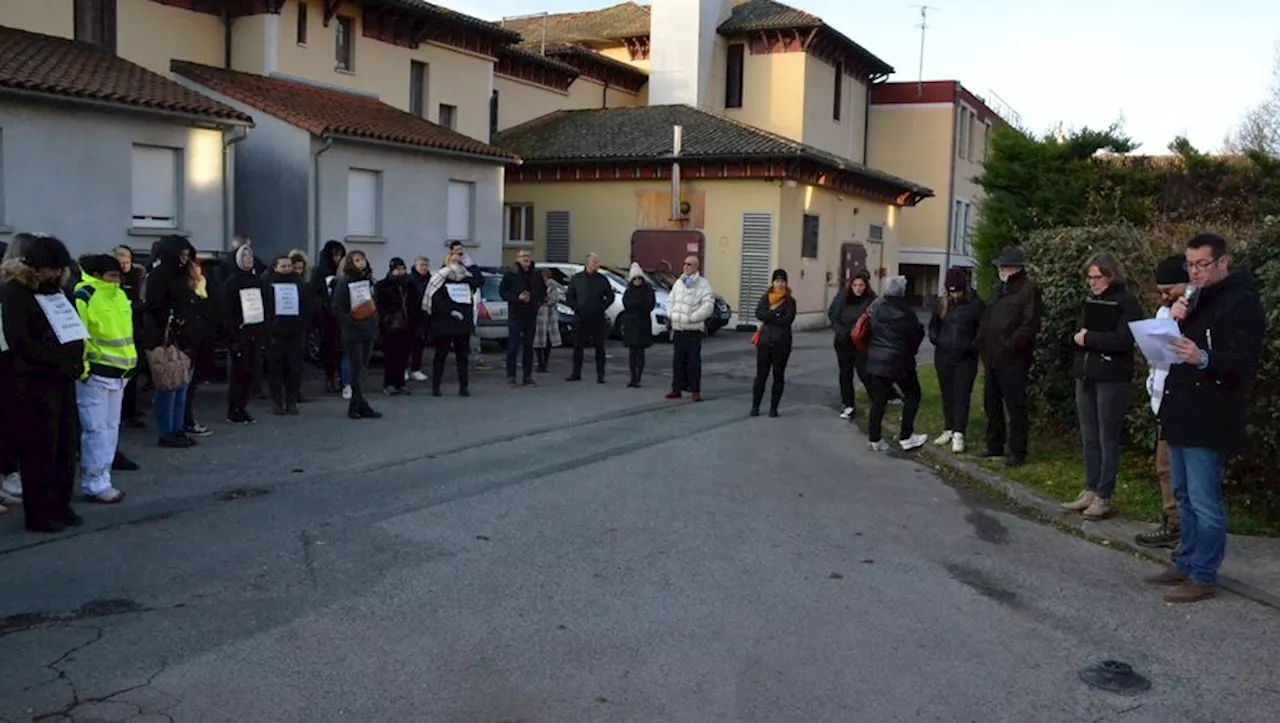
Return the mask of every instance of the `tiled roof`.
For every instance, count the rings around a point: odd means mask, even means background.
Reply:
[[[587,62],[633,76],[639,79],[647,79],[649,75],[647,71],[641,68],[573,43],[557,43],[546,47],[546,55],[550,57],[567,58],[567,62],[571,64],[574,58],[580,58]]]
[[[175,60],[170,63],[174,72],[216,92],[255,108],[308,131],[317,136],[334,135],[397,143],[432,149],[491,157],[502,160],[514,160],[511,155],[502,150],[393,107],[374,98],[298,82],[233,71]]]
[[[542,17],[503,21],[502,26],[523,36],[525,45],[537,48],[543,42],[543,29],[545,24],[547,43],[618,41],[627,38],[648,36],[650,31],[650,9],[632,2],[624,2],[599,10],[553,14]]]
[[[122,106],[241,123],[252,123],[248,116],[148,70],[91,45],[0,26],[0,89],[19,91],[115,104]]]
[[[752,31],[785,29],[822,26],[824,22],[820,17],[773,0],[735,0],[731,16],[717,29],[722,33],[739,33]]]
[[[492,35],[498,39],[508,43],[513,43],[519,41],[519,35],[495,23],[461,13],[421,0],[387,0],[393,3],[412,10],[424,11],[435,19],[448,23],[452,23]]]
[[[933,196],[931,189],[772,133],[685,105],[665,105],[645,107],[560,111],[501,132],[495,142],[521,157],[526,165],[586,163],[618,163],[669,159],[672,151],[672,126],[682,125],[682,157],[694,160],[747,160],[768,161],[805,160],[918,195]]]
[[[509,46],[499,51],[500,56],[505,54],[514,59],[537,64],[575,76],[579,75],[579,70],[574,66],[552,57],[551,53],[544,55],[526,48],[515,46]]]

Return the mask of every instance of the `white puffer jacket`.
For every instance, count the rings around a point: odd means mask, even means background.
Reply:
[[[715,306],[715,299],[713,290],[706,278],[698,274],[682,277],[673,284],[667,303],[667,311],[672,332],[685,331],[706,332],[706,323],[712,316]]]

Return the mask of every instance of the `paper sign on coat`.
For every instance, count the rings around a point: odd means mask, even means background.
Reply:
[[[248,325],[259,324],[265,321],[265,311],[262,290],[256,287],[252,288],[239,289],[239,294],[242,317],[242,325]]]
[[[446,288],[450,298],[454,302],[460,304],[468,304],[472,303],[472,291],[469,285],[461,283],[446,283]]]
[[[348,286],[351,309],[355,309],[365,304],[372,303],[373,299],[371,283],[367,280],[348,282]]]
[[[38,294],[34,296],[50,324],[60,344],[65,344],[75,341],[81,341],[88,338],[88,332],[75,308],[63,293],[58,293],[53,294]]]
[[[298,286],[291,283],[274,283],[273,287],[275,310],[276,316],[298,316],[300,312],[299,303]]]

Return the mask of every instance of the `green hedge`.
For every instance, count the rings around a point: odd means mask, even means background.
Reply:
[[[1087,294],[1082,265],[1097,251],[1110,250],[1120,258],[1130,276],[1130,287],[1153,316],[1158,305],[1153,270],[1159,259],[1185,250],[1186,239],[1203,230],[1221,232],[1232,245],[1234,267],[1250,270],[1257,278],[1269,324],[1260,373],[1251,398],[1247,441],[1239,458],[1233,461],[1228,474],[1228,488],[1234,503],[1262,507],[1269,517],[1280,518],[1280,491],[1275,483],[1275,464],[1280,458],[1280,223],[1269,217],[1253,229],[1192,227],[1183,223],[1145,230],[1129,226],[1061,229],[1034,233],[1024,245],[1030,275],[1042,290],[1045,316],[1037,345],[1031,392],[1034,413],[1043,434],[1058,434],[1077,431],[1074,398],[1074,381],[1070,373],[1071,336],[1076,332],[1079,309]],[[1152,450],[1156,432],[1145,389],[1146,367],[1139,354],[1139,371],[1134,383],[1128,422],[1129,444]]]

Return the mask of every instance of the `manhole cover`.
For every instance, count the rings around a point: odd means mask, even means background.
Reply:
[[[1079,675],[1080,679],[1091,687],[1116,693],[1135,693],[1144,691],[1149,689],[1151,684],[1146,678],[1136,673],[1130,665],[1122,662],[1109,660],[1083,669]]]
[[[231,501],[255,497],[268,494],[268,490],[257,488],[239,488],[222,492],[216,495],[220,501]]]

